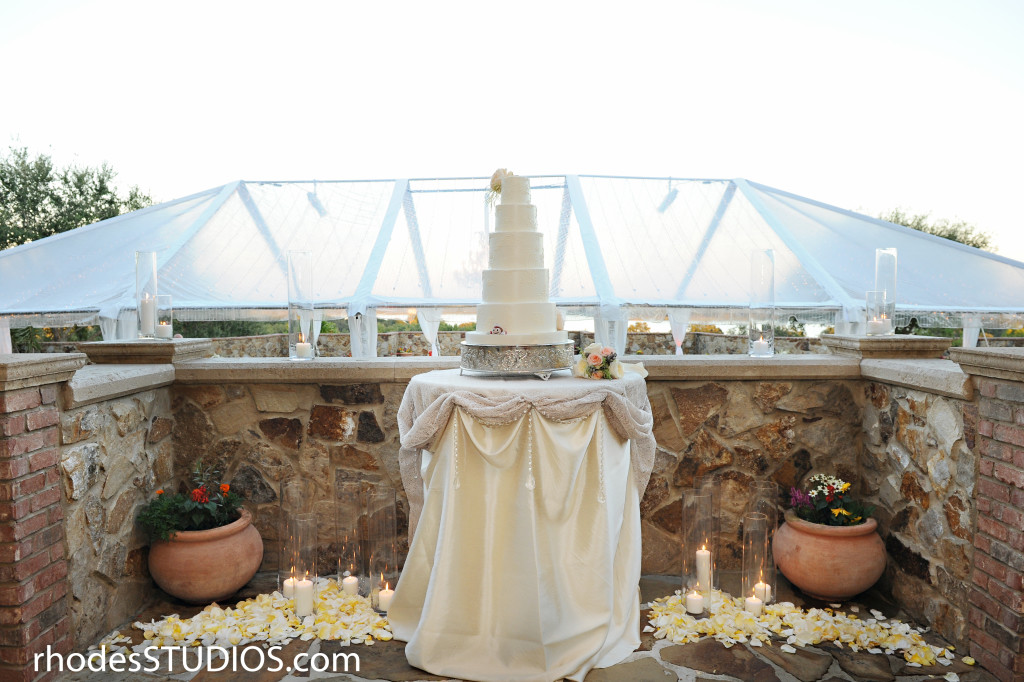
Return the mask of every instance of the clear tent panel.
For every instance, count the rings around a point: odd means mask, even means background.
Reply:
[[[39,326],[95,322],[96,310],[114,305],[124,297],[124,291],[129,285],[134,299],[135,277],[135,251],[168,249],[178,242],[181,234],[194,229],[220,192],[218,188],[181,199],[127,214],[4,251],[0,263],[0,278],[3,282],[0,309],[7,313],[34,313],[25,322]],[[83,311],[79,316],[68,313],[77,310]],[[37,273],[46,273],[46,278],[40,278]]]
[[[995,311],[1019,310],[1024,303],[1024,268],[1019,264],[989,253],[903,227],[837,209],[761,187],[765,203],[788,227],[812,257],[819,261],[852,298],[862,303],[866,292],[874,287],[875,248],[895,247],[898,252],[898,268],[896,300],[899,308],[915,308],[924,311],[990,310]]]
[[[395,220],[394,228],[373,287],[371,301],[380,307],[427,304],[450,306],[473,305],[480,302],[482,293],[482,272],[488,265],[488,234],[494,230],[493,215],[486,202],[486,184],[477,179],[461,180],[411,180]],[[571,226],[561,230],[562,250],[559,245],[563,208],[564,178],[535,178],[532,184],[532,200],[537,207],[538,229],[544,236],[545,262],[551,276],[556,256],[563,254],[558,283],[560,299],[594,301],[593,285],[590,281],[589,270],[580,260],[583,254],[578,235],[573,239]]]

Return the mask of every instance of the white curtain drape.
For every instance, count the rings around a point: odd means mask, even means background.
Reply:
[[[977,315],[964,315],[962,319],[963,321],[963,348],[976,348],[978,343],[979,333],[981,329],[980,317]]]
[[[670,326],[676,349],[674,354],[682,356],[683,352],[682,347],[691,316],[691,310],[687,309],[672,309],[668,314]]]
[[[8,354],[13,352],[13,346],[10,332],[9,321],[5,318],[0,318],[0,354]]]
[[[423,333],[427,340],[431,345],[431,355],[438,356],[441,354],[438,342],[438,332],[442,310],[437,308],[417,308],[417,317]]]
[[[376,308],[367,308],[365,312],[350,314],[348,318],[349,321],[351,352],[353,358],[372,358],[377,357],[377,331]]]
[[[628,323],[628,315],[623,308],[615,306],[603,306],[594,316],[595,334],[595,340],[605,346],[611,346],[620,356],[625,353]]]

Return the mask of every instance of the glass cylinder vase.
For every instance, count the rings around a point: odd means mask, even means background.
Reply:
[[[865,303],[866,317],[865,335],[871,336],[892,334],[894,330],[893,317],[895,305],[889,306],[884,290],[866,291]]]
[[[774,251],[769,249],[755,251],[751,253],[750,300],[748,326],[748,352],[751,357],[772,357],[775,352],[774,326],[775,322],[774,271]]]
[[[282,594],[287,598],[293,599],[295,615],[300,619],[313,614],[318,575],[317,570],[317,515],[312,513],[290,515],[286,520],[285,524],[287,531],[282,540],[286,548],[286,557],[288,561],[288,576],[282,583]]]
[[[316,339],[313,327],[315,323],[314,314],[312,276],[312,257],[310,251],[288,251],[288,310],[289,358],[293,360],[312,360],[316,355]]]
[[[138,338],[154,338],[156,333],[158,284],[157,277],[157,253],[153,251],[135,251],[136,275],[136,304],[138,324]]]
[[[382,590],[393,591],[397,583],[398,575],[396,544],[397,540],[396,519],[396,494],[394,489],[384,485],[369,486],[366,492],[366,518],[369,584],[369,596],[373,608],[386,611],[380,604],[380,594]]]
[[[681,526],[682,546],[682,583],[684,592],[697,592],[708,598],[715,587],[715,556],[713,498],[711,492],[700,488],[687,488],[682,491],[682,522]]]
[[[873,290],[882,292],[884,300],[884,312],[890,321],[894,319],[896,298],[897,262],[897,248],[880,248],[875,250],[875,274]]]
[[[774,534],[778,527],[780,494],[780,487],[774,480],[755,480],[751,485],[748,504],[744,514],[763,514],[766,518],[766,554],[761,581],[767,585],[767,589],[762,597],[765,606],[777,598],[777,573],[773,558],[772,545]]]
[[[155,329],[155,337],[160,339],[171,340],[173,337],[173,314],[172,299],[170,295],[162,294],[156,295],[156,309],[157,323]]]
[[[349,595],[369,595],[369,582],[361,546],[362,533],[360,526],[365,523],[365,513],[363,484],[356,482],[340,482],[335,487],[337,579],[342,590]]]
[[[743,523],[741,590],[745,610],[755,615],[760,615],[765,605],[772,600],[771,588],[765,580],[765,575],[767,556],[767,518],[765,514],[757,513],[744,514]]]
[[[283,593],[285,581],[289,578],[295,578],[294,553],[294,543],[289,540],[291,531],[290,524],[290,519],[297,515],[309,514],[313,512],[313,495],[314,487],[311,480],[303,478],[290,478],[281,483],[278,498],[279,502],[278,565],[278,590]]]

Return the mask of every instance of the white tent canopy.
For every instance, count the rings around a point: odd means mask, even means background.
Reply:
[[[134,251],[158,251],[159,293],[172,295],[176,318],[188,320],[284,319],[287,299],[286,254],[290,249],[313,252],[316,304],[328,319],[387,309],[469,309],[481,300],[481,272],[487,265],[487,233],[494,228],[485,199],[486,178],[357,181],[235,182],[0,252],[0,314],[14,327],[101,324],[106,338],[134,331],[135,284]],[[964,315],[985,329],[1012,326],[1024,321],[1024,263],[747,181],[564,175],[534,177],[531,182],[551,278],[551,299],[568,312],[594,316],[604,336],[622,336],[627,319],[688,319],[692,321],[745,322],[749,293],[749,253],[756,249],[775,249],[776,300],[782,319],[839,324],[862,320],[865,291],[873,288],[875,248],[898,248],[897,324],[916,317],[921,326],[960,326]]]

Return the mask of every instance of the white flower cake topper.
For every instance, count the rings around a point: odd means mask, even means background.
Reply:
[[[489,189],[486,196],[488,205],[493,205],[497,197],[501,193],[503,180],[507,177],[513,175],[513,173],[504,168],[500,168],[493,173],[490,180]]]

